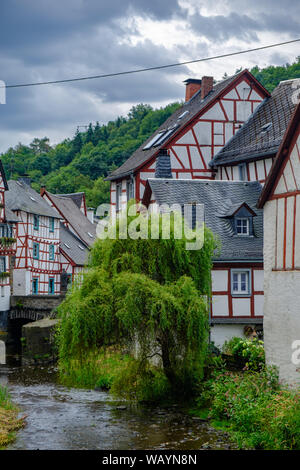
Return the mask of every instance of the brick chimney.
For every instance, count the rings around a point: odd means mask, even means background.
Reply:
[[[204,99],[212,89],[213,87],[213,77],[209,76],[203,76],[201,82],[201,99]]]
[[[28,174],[25,174],[21,176],[18,179],[18,181],[25,184],[29,186],[31,186],[31,179]]]
[[[46,191],[46,186],[44,185],[43,184],[40,188],[40,195],[43,196],[43,195]]]
[[[199,79],[188,79],[183,82],[186,84],[185,102],[189,101],[195,93],[201,89],[201,80]]]

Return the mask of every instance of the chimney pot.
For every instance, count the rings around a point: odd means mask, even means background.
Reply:
[[[25,174],[23,175],[18,178],[19,182],[27,184],[29,186],[31,186],[31,179],[28,174]]]
[[[195,94],[197,92],[201,89],[201,80],[199,79],[188,79],[183,82],[186,84],[185,102],[189,101]]]
[[[204,99],[212,89],[213,87],[213,77],[211,76],[203,76],[201,82],[202,82],[201,87],[201,99]]]

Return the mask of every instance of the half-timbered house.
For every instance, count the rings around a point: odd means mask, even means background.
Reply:
[[[8,190],[8,186],[4,170],[0,160],[0,329],[6,328],[7,316],[10,306],[10,299],[12,291],[13,267],[16,251],[15,235],[16,230],[15,229],[18,218],[5,206],[5,195]]]
[[[264,287],[265,291],[264,314],[264,331],[266,357],[268,364],[274,364],[279,367],[280,378],[291,385],[300,384],[299,360],[300,342],[300,104],[298,104],[282,140],[271,170],[258,203],[258,207],[264,209],[264,272],[265,276]]]
[[[252,330],[262,330],[263,308],[263,222],[262,211],[255,207],[261,191],[261,186],[259,182],[238,182],[183,179],[179,180],[168,178],[154,178],[147,181],[143,203],[147,207],[151,206],[153,212],[176,204],[180,206],[198,204],[204,204],[204,222],[221,241],[221,252],[216,255],[213,261],[212,280],[212,302],[210,314],[211,332],[211,338],[217,346],[222,346],[224,342],[234,336],[243,336],[244,330],[250,326]],[[168,164],[164,161],[164,172]],[[160,157],[158,157],[158,165],[160,168]]]
[[[42,198],[60,214],[61,218],[60,247],[62,270],[67,273],[71,282],[82,273],[88,260],[88,254],[89,250],[96,239],[96,225],[92,223],[88,217],[84,193],[65,194],[55,195],[42,188],[41,193]]]
[[[280,83],[274,90],[270,96],[266,98],[255,110],[244,125],[236,133],[218,152],[210,163],[210,168],[217,170],[216,179],[227,180],[259,181],[263,186],[267,178],[273,162],[287,127],[296,106],[296,102],[293,98],[296,90],[295,88],[296,80],[288,80]]]
[[[172,178],[179,179],[213,179],[215,172],[210,166],[211,159],[239,129],[260,104],[269,94],[249,71],[245,70],[214,85],[212,77],[204,77],[200,80],[190,79],[186,81],[186,102],[176,111],[157,130],[124,164],[110,174],[108,178],[111,182],[111,200],[112,216],[124,207],[129,199],[134,198],[139,201],[143,198],[147,179],[154,176],[157,156],[161,149],[165,149],[171,157]]]
[[[16,181],[8,181],[8,190],[5,196],[5,207],[15,214],[18,220],[16,227],[16,254],[13,278],[13,291],[15,295],[56,295],[60,294],[60,277],[61,271],[59,245],[60,216],[56,210],[50,207],[30,185],[30,180],[24,177]]]

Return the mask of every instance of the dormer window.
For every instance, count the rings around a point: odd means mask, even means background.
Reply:
[[[250,219],[245,217],[241,218],[242,217],[236,217],[236,231],[237,235],[242,236],[249,236],[250,234]]]

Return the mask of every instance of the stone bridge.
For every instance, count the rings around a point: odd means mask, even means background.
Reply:
[[[41,296],[11,296],[11,305],[10,310],[8,313],[8,320],[24,319],[25,320],[35,321],[40,320],[47,317],[55,317],[55,310],[60,304],[64,300],[64,295],[52,296],[54,295],[45,295]]]

